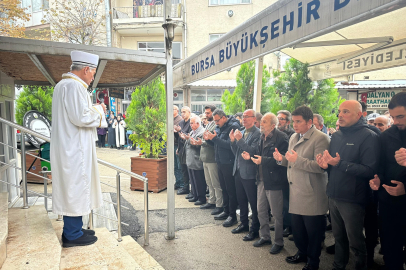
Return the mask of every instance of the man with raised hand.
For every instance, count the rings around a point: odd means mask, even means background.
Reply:
[[[317,160],[321,168],[329,170],[329,181],[327,187],[327,195],[329,198],[329,209],[331,217],[333,234],[335,239],[335,255],[333,267],[338,270],[345,269],[349,259],[349,248],[355,253],[356,262],[355,269],[367,269],[367,252],[364,234],[363,233],[365,210],[369,198],[368,183],[369,179],[373,178],[375,170],[378,164],[379,148],[379,136],[369,128],[362,117],[362,108],[358,101],[354,100],[350,100],[342,103],[339,107],[339,119],[340,129],[332,135],[330,146],[323,154],[318,155]]]
[[[381,149],[378,173],[370,182],[370,185],[373,190],[377,190],[379,202],[379,212],[381,219],[381,227],[380,236],[386,269],[403,269],[404,260],[403,253],[403,248],[406,242],[406,194],[405,190],[406,176],[406,94],[404,91],[393,96],[388,106],[390,114],[394,121],[391,127],[381,134],[380,139]]]
[[[283,213],[284,189],[289,190],[287,178],[287,171],[286,167],[278,165],[273,157],[274,149],[279,149],[280,153],[285,154],[288,148],[288,136],[284,133],[275,128],[278,123],[277,117],[272,113],[266,113],[261,120],[261,139],[255,151],[246,151],[242,154],[244,159],[253,161],[257,165],[258,204],[257,202],[258,216],[260,224],[260,239],[254,243],[254,247],[259,247],[272,244],[269,223],[269,214],[268,209],[271,208],[272,215],[275,220],[275,241],[270,250],[270,254],[277,254],[281,252],[284,246],[283,233]]]
[[[63,247],[85,246],[95,243],[97,239],[93,230],[83,230],[82,216],[88,215],[92,210],[102,206],[102,198],[96,152],[97,133],[96,128],[107,128],[107,123],[105,117],[106,108],[104,104],[93,106],[87,90],[94,77],[98,64],[99,56],[81,51],[71,51],[72,66],[70,72],[62,75],[62,79],[55,87],[52,104],[52,114],[53,120],[51,141],[50,158],[52,164],[53,186],[53,213],[63,216],[64,224],[62,236]]]
[[[214,220],[222,220],[226,219],[222,226],[226,227],[230,227],[237,224],[236,210],[237,206],[237,202],[235,186],[235,182],[233,174],[233,168],[235,157],[231,149],[230,139],[229,135],[231,130],[240,129],[239,121],[232,116],[228,118],[223,110],[217,108],[213,113],[213,119],[217,126],[214,132],[206,131],[203,136],[206,141],[210,141],[214,144],[215,152],[215,159],[218,165],[218,174],[223,194],[223,203],[224,211],[218,215],[214,216]]]
[[[245,241],[251,241],[259,236],[259,229],[260,225],[258,220],[257,203],[256,169],[256,165],[250,160],[245,160],[241,154],[245,151],[252,152],[256,150],[260,137],[260,130],[255,126],[256,120],[257,122],[255,111],[251,109],[244,111],[242,118],[245,129],[242,132],[238,130],[231,130],[229,136],[230,136],[231,148],[235,156],[233,171],[233,173],[235,180],[237,199],[240,207],[240,224],[231,232],[235,234],[243,232],[250,232],[242,238]],[[252,213],[252,223],[250,227],[248,216],[249,212],[248,203],[251,207]]]
[[[322,243],[325,237],[325,230],[326,222],[325,215],[328,209],[328,202],[326,194],[327,174],[324,170],[320,168],[316,160],[316,156],[329,148],[329,137],[325,134],[315,128],[313,124],[313,113],[309,107],[301,106],[296,109],[292,114],[293,127],[296,133],[290,138],[288,150],[284,157],[276,148],[273,155],[276,161],[280,164],[287,167],[287,173],[290,191],[289,204],[289,211],[291,215],[292,228],[294,241],[298,251],[294,256],[290,256],[286,258],[287,263],[296,264],[302,262],[307,262],[303,270],[314,270],[319,268],[321,249]]]
[[[188,106],[184,106],[181,110],[181,116],[184,120],[180,121],[178,126],[175,126],[175,130],[178,134],[177,139],[178,137],[178,148],[175,153],[178,155],[181,166],[182,175],[183,183],[183,187],[178,190],[177,193],[178,195],[187,194],[186,199],[190,199],[193,197],[190,191],[189,185],[190,183],[187,165],[186,166],[186,161],[185,140],[181,137],[188,134],[192,131],[190,124],[191,111]]]
[[[203,163],[203,165],[206,183],[209,188],[209,198],[206,204],[199,207],[202,209],[210,209],[214,208],[210,215],[217,215],[223,212],[223,197],[218,174],[218,167],[215,158],[215,151],[213,143],[209,140],[207,141],[199,138],[195,140],[191,137],[191,142],[197,145],[201,145],[200,158]],[[213,105],[205,105],[205,115],[207,120],[207,124],[205,128],[205,132],[213,132],[217,126],[213,120],[213,113],[217,108]]]

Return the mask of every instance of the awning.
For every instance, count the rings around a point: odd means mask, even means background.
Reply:
[[[360,55],[347,55],[357,50],[360,50],[372,45],[374,50],[406,38],[406,31],[404,31],[406,0],[279,0],[270,6],[181,62],[174,67],[174,87],[178,87],[213,75],[222,71],[279,50],[303,62],[311,63],[333,61],[340,59],[345,55],[352,58]],[[336,41],[327,48],[325,43],[311,48],[295,49],[290,49],[312,41]],[[327,71],[322,73],[324,77],[334,77],[334,73],[329,71],[331,65],[323,66]],[[337,42],[342,43],[355,43],[350,45],[336,46]],[[354,41],[348,39],[359,39]],[[390,54],[394,52],[384,52]]]
[[[99,55],[99,64],[92,87],[122,87],[135,86],[146,83],[165,71],[166,60],[165,59],[165,54],[161,53],[132,50],[108,47],[91,46],[67,43],[34,40],[4,37],[0,37],[0,70],[8,76],[14,78],[15,84],[26,85],[54,85],[61,80],[62,74],[68,72],[71,64],[70,52],[74,50],[80,50]]]

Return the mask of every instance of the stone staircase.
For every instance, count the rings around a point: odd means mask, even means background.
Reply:
[[[81,247],[65,248],[61,248],[61,238],[63,222],[50,219],[43,205],[36,205],[32,206],[28,209],[14,208],[8,208],[8,197],[7,193],[0,193],[0,268],[5,270],[12,269],[45,269],[104,269],[131,269],[140,270],[163,269],[134,239],[129,236],[124,236],[122,242],[118,242],[114,234],[105,228],[96,228],[95,230],[98,241],[93,245]]]

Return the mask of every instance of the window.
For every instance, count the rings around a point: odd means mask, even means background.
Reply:
[[[165,51],[165,46],[164,42],[138,42],[138,49],[142,51],[147,51],[160,52],[164,53]],[[181,49],[181,43],[179,42],[173,42],[172,47],[173,59],[181,59],[182,54]]]
[[[243,4],[247,4],[251,3],[251,0],[209,0],[209,5],[213,6],[216,5],[228,5]]]
[[[223,36],[225,34],[209,34],[209,42],[212,42]]]
[[[207,101],[221,101],[221,95],[222,97],[223,90],[219,89],[210,89],[207,93]]]
[[[206,101],[206,90],[194,90],[192,91],[191,92],[191,101]]]
[[[49,0],[21,0],[21,7],[23,8],[27,8],[27,12],[29,13],[43,11],[41,10],[49,8]]]

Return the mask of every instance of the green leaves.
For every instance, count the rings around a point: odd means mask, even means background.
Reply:
[[[253,99],[255,76],[255,61],[251,61],[241,65],[240,69],[237,74],[236,83],[237,81],[237,86],[232,95],[227,89],[224,93],[221,99],[225,106],[225,112],[228,114],[234,114],[238,112],[242,112],[248,109],[253,109]],[[269,104],[269,100],[272,96],[271,89],[269,85],[270,73],[266,70],[266,66],[264,66],[263,69],[262,87],[261,106],[261,112],[268,112],[270,108]]]
[[[165,145],[166,139],[166,100],[165,87],[159,78],[147,84],[136,88],[132,95],[132,100],[127,110],[127,115],[126,122],[129,129],[134,131],[135,134],[130,135],[131,140],[139,144],[146,156],[150,158],[157,158],[162,149]]]
[[[45,86],[23,86],[23,89],[19,95],[16,100],[16,105],[15,109],[16,113],[16,120],[19,125],[22,125],[24,116],[26,112],[32,110],[36,110],[45,115],[48,119],[52,120],[52,99],[54,88]]]
[[[286,72],[282,73],[276,71],[273,73],[275,81],[273,86],[276,92],[282,97],[279,103],[272,103],[271,107],[271,111],[275,113],[279,110],[286,109],[292,112],[294,110],[299,106],[306,105],[310,107],[313,111],[315,113],[322,115],[325,121],[325,125],[330,126],[334,126],[337,119],[336,113],[338,109],[338,107],[344,100],[340,98],[337,89],[335,89],[334,80],[330,79],[319,81],[315,83],[308,77],[309,71],[307,63],[302,63],[295,59],[291,58],[284,67]]]

